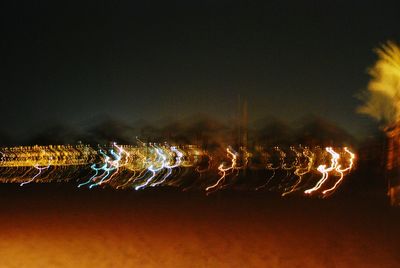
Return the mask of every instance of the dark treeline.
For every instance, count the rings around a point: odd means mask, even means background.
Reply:
[[[181,120],[171,120],[155,124],[144,121],[139,121],[135,123],[128,123],[110,118],[82,126],[77,127],[68,125],[56,124],[32,134],[23,140],[15,140],[4,132],[0,132],[0,146],[27,145],[72,144],[80,143],[91,144],[106,144],[110,142],[116,142],[122,144],[136,144],[137,138],[146,142],[167,142],[177,144],[191,144],[209,148],[231,145],[236,146],[244,141],[242,137],[246,132],[248,148],[256,145],[265,147],[282,146],[287,146],[299,144],[310,146],[348,146],[357,147],[360,142],[346,131],[335,124],[318,117],[311,117],[304,120],[294,126],[279,120],[268,119],[246,127],[230,122],[226,122],[204,115],[200,115]]]

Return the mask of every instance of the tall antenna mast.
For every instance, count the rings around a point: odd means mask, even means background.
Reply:
[[[238,130],[237,137],[237,144],[239,148],[243,147],[247,148],[248,138],[248,108],[247,99],[245,98],[241,98],[240,93],[238,96],[238,102],[237,123],[237,132]]]
[[[242,146],[245,148],[247,148],[248,144],[248,108],[247,101],[246,97],[243,101],[242,114],[242,128],[243,126],[242,135]]]

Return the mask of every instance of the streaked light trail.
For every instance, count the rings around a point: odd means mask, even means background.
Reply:
[[[230,146],[226,147],[224,152],[216,150],[211,152],[192,145],[183,146],[151,143],[147,144],[142,142],[137,145],[118,145],[114,143],[96,148],[88,145],[78,145],[24,146],[5,148],[0,148],[1,157],[0,164],[0,182],[17,182],[22,186],[35,182],[52,182],[76,180],[78,188],[87,187],[91,189],[100,186],[106,186],[118,189],[129,189],[140,190],[150,187],[159,187],[164,186],[203,190],[208,194],[226,188],[235,188],[235,183],[242,178],[242,185],[247,185],[249,190],[260,190],[277,191],[283,196],[296,193],[311,196],[327,197],[334,193],[342,183],[345,177],[354,167],[356,156],[349,148],[317,147],[313,148],[298,146],[292,146],[286,149],[277,146],[269,150],[257,147],[257,152],[253,153],[247,148],[241,147],[237,150]],[[246,170],[253,172],[251,176],[247,175]],[[261,161],[261,165],[252,164]],[[255,186],[258,181],[262,182]]]

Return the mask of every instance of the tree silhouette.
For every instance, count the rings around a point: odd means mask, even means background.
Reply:
[[[368,72],[371,78],[366,91],[361,93],[360,97],[364,102],[364,104],[358,108],[358,112],[369,115],[377,120],[385,127],[395,124],[400,120],[400,47],[395,43],[390,41],[375,50],[379,58],[373,67],[368,70]]]

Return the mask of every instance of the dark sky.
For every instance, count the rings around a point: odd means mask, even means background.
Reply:
[[[151,121],[167,117],[181,118],[198,113],[207,113],[222,119],[229,119],[235,115],[238,94],[248,99],[250,119],[255,120],[270,115],[290,121],[312,113],[337,123],[357,135],[361,135],[370,121],[354,112],[358,102],[354,95],[366,86],[368,81],[366,70],[376,59],[372,49],[388,39],[400,42],[400,10],[397,2],[369,1],[302,1],[264,1],[238,2],[228,1],[169,1],[168,5],[151,1],[147,4],[139,4],[135,1],[79,2],[63,1],[11,1],[1,4],[1,85],[0,112],[2,120],[2,130],[18,135],[40,129],[54,123],[77,125],[105,115],[121,120],[134,121],[143,118]]]

